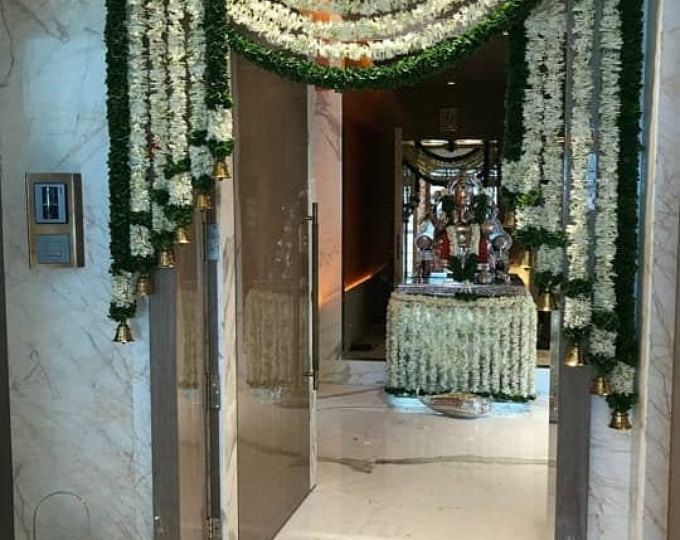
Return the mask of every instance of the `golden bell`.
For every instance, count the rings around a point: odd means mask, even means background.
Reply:
[[[514,229],[516,226],[516,221],[515,214],[514,210],[508,210],[504,213],[502,225],[503,229],[510,230]]]
[[[180,227],[175,230],[174,236],[174,240],[176,244],[182,245],[191,244],[191,238],[188,229],[185,227]]]
[[[568,347],[564,359],[564,364],[569,367],[582,367],[585,365],[583,352],[580,346],[575,344]]]
[[[127,322],[120,322],[117,327],[113,342],[124,344],[134,341],[131,330]]]
[[[610,395],[610,388],[605,377],[601,374],[599,374],[594,377],[590,389],[590,394],[604,397]]]
[[[212,175],[216,180],[221,181],[230,179],[231,177],[228,165],[224,159],[219,159],[221,160],[216,161],[214,165]]]
[[[529,249],[523,250],[522,261],[521,266],[526,269],[533,269],[535,266],[535,252]]]
[[[555,303],[552,295],[549,291],[545,291],[539,295],[537,306],[538,311],[543,312],[551,312],[555,307]]]
[[[149,274],[141,274],[137,280],[136,291],[139,296],[143,297],[151,295],[154,292],[153,281]]]
[[[160,252],[158,266],[165,269],[171,269],[175,267],[175,260],[173,251],[170,249],[162,249]]]
[[[612,413],[611,420],[609,426],[610,428],[618,430],[631,430],[632,426],[627,412],[622,412],[616,411]]]
[[[209,210],[213,208],[212,200],[212,196],[207,193],[200,192],[196,197],[196,201],[195,206],[197,210],[202,211]]]

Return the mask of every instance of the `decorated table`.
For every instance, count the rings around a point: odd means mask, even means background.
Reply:
[[[534,371],[536,364],[536,339],[537,317],[535,305],[531,296],[522,284],[496,285],[465,285],[448,280],[437,283],[413,283],[401,285],[392,295],[388,306],[387,337],[388,391],[410,393],[472,392],[502,398],[523,400],[535,397]]]

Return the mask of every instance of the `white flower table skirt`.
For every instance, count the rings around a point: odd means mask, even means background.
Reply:
[[[536,339],[537,315],[534,302],[528,293],[517,296],[485,297],[467,301],[449,297],[429,296],[394,292],[389,303],[387,333],[388,391],[431,394],[455,391],[488,394],[500,398],[527,399],[535,396]]]

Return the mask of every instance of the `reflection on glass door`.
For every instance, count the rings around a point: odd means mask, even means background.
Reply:
[[[239,58],[235,63],[235,89],[237,102],[238,148],[236,158],[239,245],[238,278],[238,493],[240,540],[267,540],[273,537],[308,493],[310,486],[309,463],[309,380],[306,375],[309,362],[310,281],[308,251],[309,236],[307,178],[307,91],[306,86],[281,79]]]

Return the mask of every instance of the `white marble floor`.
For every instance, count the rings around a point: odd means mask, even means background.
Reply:
[[[547,540],[552,538],[553,520],[551,511],[552,471],[549,458],[548,389],[548,370],[539,370],[539,398],[531,404],[496,404],[490,417],[474,420],[457,420],[433,414],[415,399],[394,399],[376,387],[328,385],[323,387],[318,400],[318,440],[319,448],[318,485],[279,534],[276,540],[375,540],[382,539],[403,540]]]

